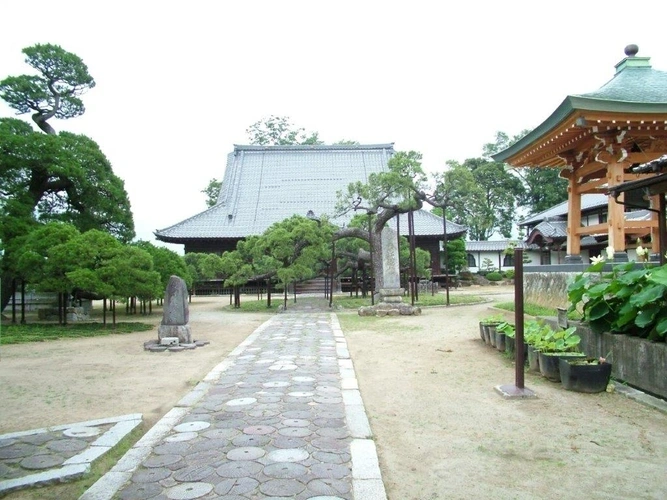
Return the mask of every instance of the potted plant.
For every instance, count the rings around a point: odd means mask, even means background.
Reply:
[[[559,367],[561,382],[564,388],[567,390],[586,393],[598,393],[606,390],[611,374],[612,364],[602,357],[598,358],[566,358],[562,357],[559,361]]]
[[[510,354],[514,353],[515,347],[515,329],[514,325],[507,322],[504,322],[496,327],[496,331],[497,335],[500,334],[503,336],[504,352]]]
[[[529,370],[536,372],[540,372],[539,359],[539,346],[545,336],[552,330],[541,321],[535,320],[529,320],[524,323],[524,341],[526,345],[526,350],[529,367]]]
[[[495,348],[495,336],[496,326],[504,322],[502,315],[498,314],[494,314],[485,318],[480,321],[480,335],[487,345],[493,345]]]
[[[560,371],[560,359],[567,357],[576,357],[580,358],[586,356],[582,353],[578,349],[581,338],[575,333],[577,328],[573,326],[563,330],[554,330],[549,327],[545,330],[545,334],[537,343],[535,347],[539,352],[539,365],[540,373],[550,381],[561,382]]]

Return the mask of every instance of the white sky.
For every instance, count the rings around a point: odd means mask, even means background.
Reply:
[[[3,1],[0,10],[0,78],[31,72],[20,50],[37,43],[54,43],[83,58],[98,85],[83,97],[87,113],[76,119],[50,121],[55,129],[85,134],[98,143],[129,192],[138,238],[156,243],[152,231],[173,225],[206,209],[202,191],[213,177],[222,179],[227,155],[235,144],[247,144],[247,126],[271,115],[288,116],[294,125],[317,132],[326,143],[347,139],[367,143],[395,142],[395,149],[422,152],[427,171],[443,170],[446,161],[480,157],[483,144],[494,141],[496,130],[515,135],[525,128],[534,128],[550,115],[568,94],[592,92],[610,80],[627,44],[638,44],[640,56],[650,56],[653,68],[667,71],[667,43],[664,37],[667,1],[496,1],[438,2],[433,0],[379,1],[129,1]],[[0,116],[14,116],[14,111],[0,101]],[[181,254],[182,245],[167,245]]]

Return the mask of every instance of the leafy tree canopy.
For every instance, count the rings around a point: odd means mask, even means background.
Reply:
[[[312,145],[323,144],[317,132],[306,132],[304,128],[298,128],[291,124],[289,117],[272,115],[253,124],[245,131],[248,133],[250,144],[257,145],[292,145],[297,144]]]
[[[528,209],[528,215],[534,215],[562,202],[567,200],[567,180],[560,177],[560,168],[534,167],[532,168],[520,168],[512,169],[513,173],[519,177],[524,187],[524,191],[519,195],[518,203]],[[483,148],[485,158],[489,159],[493,155],[507,148],[528,134],[531,130],[524,130],[511,138],[504,132],[497,132],[495,142],[485,144]]]
[[[79,96],[89,89],[95,87],[95,82],[88,72],[87,67],[77,55],[66,51],[57,45],[47,44],[39,44],[23,49],[26,58],[25,62],[37,71],[37,75],[8,76],[0,82],[0,97],[20,114],[34,112],[32,117],[36,124],[47,134],[55,134],[54,130],[46,121],[53,117],[64,119],[75,117],[84,113],[85,108]]]

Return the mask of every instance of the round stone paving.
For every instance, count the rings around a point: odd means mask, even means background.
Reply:
[[[313,396],[314,394],[313,392],[295,391],[296,392],[292,392],[288,393],[288,397],[289,396],[297,398],[301,398]]]
[[[291,384],[290,383],[285,381],[272,381],[261,384],[266,388],[276,388],[287,387]]]
[[[297,377],[293,377],[292,379],[297,382],[314,382],[316,379],[312,377],[304,376],[295,376]]]
[[[240,406],[249,405],[257,402],[256,398],[252,398],[248,397],[250,398],[245,398],[233,399],[227,402],[226,401],[226,405],[231,406]]]
[[[297,495],[305,489],[306,485],[296,480],[280,479],[273,479],[261,484],[259,488],[262,493],[269,496],[288,497]]]
[[[23,459],[20,463],[21,467],[25,469],[34,470],[48,469],[57,465],[61,465],[65,460],[65,458],[58,455],[51,454],[47,455],[40,455],[30,456]]]
[[[308,452],[304,449],[295,448],[293,449],[278,449],[270,452],[266,457],[269,460],[275,462],[299,462],[307,459],[309,456]]]
[[[242,500],[246,500],[247,497],[241,496],[235,496],[251,492],[256,489],[260,482],[255,479],[248,477],[242,477],[235,479],[226,479],[218,483],[215,487],[215,493],[219,495],[224,495],[224,499],[237,498]]]
[[[297,427],[286,427],[279,430],[278,433],[283,436],[300,438],[308,436],[312,433],[309,428]]]
[[[237,447],[259,447],[264,446],[270,443],[271,439],[267,436],[261,435],[242,435],[237,437],[232,440],[232,444]]]
[[[175,442],[188,441],[194,439],[199,435],[195,432],[179,432],[179,433],[165,437],[164,440],[166,442]]]
[[[268,465],[264,467],[263,472],[266,476],[279,479],[291,479],[306,475],[308,472],[308,468],[298,463],[286,462],[280,462]],[[332,466],[335,464],[327,464]]]
[[[142,500],[152,498],[163,492],[162,488],[159,484],[153,483],[142,483],[140,484],[133,484],[128,487],[123,489],[119,494],[119,498],[122,500]]]
[[[179,432],[194,432],[206,429],[212,425],[208,422],[200,421],[189,421],[191,422],[186,422],[178,425],[174,427],[174,431]]]
[[[63,434],[68,437],[91,437],[99,435],[101,432],[100,428],[83,426],[81,427],[74,427],[63,431]]]
[[[167,489],[166,492],[167,498],[174,500],[185,500],[199,498],[206,495],[213,490],[213,485],[208,483],[196,483],[184,483]]]
[[[199,482],[215,473],[215,469],[208,465],[195,465],[176,471],[173,476],[176,481],[183,482]],[[335,466],[332,463],[331,466]]]
[[[312,465],[311,470],[312,474],[317,478],[332,479],[340,479],[345,477],[350,474],[350,470],[347,466],[329,463],[325,463],[323,464],[316,464]]]
[[[2,448],[0,448],[0,459],[6,459],[26,457],[31,455],[35,453],[39,448],[36,446],[30,444],[20,443],[16,443]]]
[[[336,479],[316,479],[308,482],[308,490],[321,495],[328,495],[347,494],[351,489],[349,484],[347,481]],[[319,496],[317,497],[312,497],[308,500],[313,500],[313,498],[327,499],[334,498],[340,498],[336,496]]]
[[[219,429],[214,429],[208,430],[203,433],[203,437],[204,436],[209,439],[230,439],[236,436],[241,432],[233,428],[221,428]]]
[[[269,366],[268,370],[277,371],[289,371],[298,369],[297,365],[293,364],[276,364]]]
[[[263,469],[262,465],[257,462],[251,461],[233,461],[235,462],[225,463],[216,469],[216,473],[223,478],[242,478],[256,475]]]
[[[132,476],[131,480],[135,483],[150,483],[157,482],[166,478],[171,475],[171,471],[166,468],[157,468],[147,469],[143,468],[136,471]]]
[[[266,451],[261,448],[257,447],[241,447],[230,450],[227,454],[227,458],[230,460],[254,460],[261,457],[265,455]]]
[[[286,419],[282,421],[282,424],[289,427],[307,427],[312,423],[308,420],[304,419]]]
[[[82,450],[88,447],[88,443],[86,441],[72,438],[73,439],[69,439],[55,440],[50,442],[46,445],[48,449],[58,452],[77,452]]]
[[[172,455],[168,454],[166,455],[153,455],[146,459],[143,463],[144,467],[154,468],[155,467],[163,467],[174,464],[181,460],[183,458],[179,455]]]
[[[266,425],[259,425],[255,426],[250,426],[243,429],[243,434],[258,435],[270,434],[276,430],[274,427]]]

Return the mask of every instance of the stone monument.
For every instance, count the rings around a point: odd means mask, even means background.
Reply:
[[[400,286],[400,276],[399,251],[396,231],[386,226],[381,232],[382,251],[383,288],[379,290],[379,295],[380,299],[379,303],[373,306],[361,307],[359,310],[359,315],[364,316],[384,316],[407,315],[417,315],[421,314],[421,309],[412,305],[403,303],[403,295],[404,291]]]
[[[188,293],[187,286],[184,280],[177,276],[171,276],[165,294],[163,312],[163,318],[158,330],[158,338],[161,344],[167,339],[178,339],[173,343],[188,344],[192,343],[191,329],[188,323],[189,319]]]

